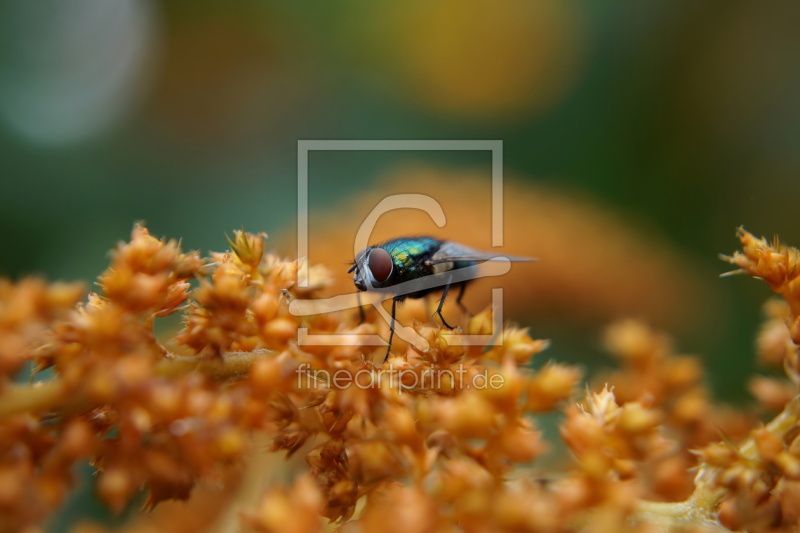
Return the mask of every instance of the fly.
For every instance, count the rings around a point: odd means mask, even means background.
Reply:
[[[398,284],[432,275],[475,266],[480,263],[498,259],[507,259],[514,262],[531,261],[536,259],[503,255],[477,250],[452,241],[444,241],[432,237],[416,236],[396,238],[374,246],[370,246],[358,253],[348,273],[354,273],[353,281],[357,289],[361,291],[387,289]],[[467,311],[461,302],[468,281],[453,283],[445,279],[441,284],[406,294],[395,295],[392,299],[390,334],[384,362],[388,359],[394,333],[396,310],[396,304],[408,298],[420,298],[440,289],[443,293],[435,313],[446,328],[455,329],[443,318],[442,309],[446,298],[451,287],[459,287],[456,302],[462,310]]]

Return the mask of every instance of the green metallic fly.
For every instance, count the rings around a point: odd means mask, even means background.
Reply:
[[[353,281],[358,290],[363,291],[392,292],[394,286],[437,274],[441,274],[461,269],[473,268],[480,263],[495,260],[508,260],[514,262],[536,261],[532,258],[509,256],[477,250],[452,241],[446,241],[424,236],[413,236],[393,239],[374,246],[370,246],[358,253],[348,273],[354,273]],[[446,328],[455,329],[443,318],[442,309],[446,298],[451,287],[458,287],[459,291],[456,302],[465,312],[466,310],[461,302],[466,286],[470,280],[454,282],[446,276],[440,276],[439,281],[432,284],[424,284],[412,292],[397,294],[392,297],[390,334],[384,362],[388,359],[395,328],[396,304],[408,298],[420,298],[441,289],[443,293],[435,313]]]

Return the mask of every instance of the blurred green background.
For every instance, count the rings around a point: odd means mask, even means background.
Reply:
[[[185,248],[224,249],[224,233],[239,227],[278,235],[295,227],[297,139],[502,139],[505,171],[532,182],[593,196],[636,226],[642,224],[701,265],[719,290],[706,322],[679,340],[680,347],[706,355],[717,392],[731,400],[746,397],[743,379],[752,369],[752,342],[767,289],[744,278],[717,280],[716,273],[727,270],[716,254],[735,250],[734,228],[742,224],[757,234],[778,234],[788,243],[800,243],[795,213],[800,186],[800,3],[672,0],[618,3],[563,0],[498,2],[322,2],[78,0],[72,2],[2,0],[0,10],[0,274],[15,277],[34,272],[51,278],[92,279],[106,266],[108,249],[129,235],[133,221],[145,220],[154,234],[182,238]],[[380,176],[409,160],[456,168],[488,168],[488,160],[469,153],[414,153],[315,154],[311,165],[319,187],[311,200],[311,211],[329,207],[373,185]],[[535,333],[558,339],[552,357],[581,360],[574,352],[596,349],[596,338],[573,345],[568,324],[551,324]]]

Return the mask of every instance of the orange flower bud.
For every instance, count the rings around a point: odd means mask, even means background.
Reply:
[[[637,434],[649,431],[657,427],[661,421],[661,417],[658,411],[651,409],[647,409],[637,402],[623,404],[621,416],[618,421],[617,426],[620,430],[628,434]]]
[[[274,293],[268,292],[264,292],[257,297],[250,305],[250,309],[253,311],[257,323],[262,326],[272,320],[276,317],[280,308],[280,301],[278,296]]]
[[[262,335],[267,342],[275,344],[284,345],[297,337],[297,333],[298,325],[293,318],[287,317],[279,317],[268,322],[262,330]]]
[[[273,358],[264,358],[257,361],[250,366],[248,370],[248,378],[254,389],[261,393],[269,393],[281,383],[283,378],[280,369],[279,363]],[[301,374],[295,381],[304,384],[308,381],[313,384],[315,382],[306,379],[306,375]]]
[[[509,460],[515,462],[523,463],[531,461],[540,455],[545,451],[545,446],[541,439],[541,434],[533,430],[529,427],[519,426],[504,428],[492,442],[490,450]]]
[[[457,397],[450,399],[444,399],[435,406],[437,417],[443,428],[452,434],[461,438],[477,438],[489,436],[493,431],[493,422],[495,414],[491,404],[487,401],[477,391],[469,390]]]
[[[112,467],[104,470],[100,476],[97,485],[97,490],[100,497],[105,502],[116,512],[120,512],[127,504],[136,491],[137,486],[130,472],[122,467]]]
[[[415,446],[421,444],[419,440],[420,436],[417,430],[413,415],[408,409],[398,406],[390,406],[383,415],[383,427],[387,433],[387,439],[398,444],[403,444]]]
[[[528,380],[525,409],[530,411],[543,412],[551,410],[563,401],[568,400],[572,395],[582,375],[580,369],[576,367],[558,364],[549,364],[541,369]]]
[[[738,451],[727,444],[721,443],[712,443],[704,448],[700,453],[701,459],[708,464],[716,466],[727,467],[733,464],[741,458]]]
[[[784,449],[784,445],[782,439],[763,427],[755,430],[754,429],[753,436],[758,454],[762,461],[773,461],[779,453]]]

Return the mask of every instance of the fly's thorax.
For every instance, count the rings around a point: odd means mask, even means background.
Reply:
[[[429,257],[437,251],[441,245],[442,241],[429,237],[411,237],[392,240],[381,245],[381,247],[388,251],[395,260],[403,264],[404,266],[409,267],[418,260]]]
[[[410,237],[392,240],[381,245],[391,256],[397,272],[396,279],[401,280],[413,279],[433,273],[426,261],[441,247],[441,241],[430,237]]]

